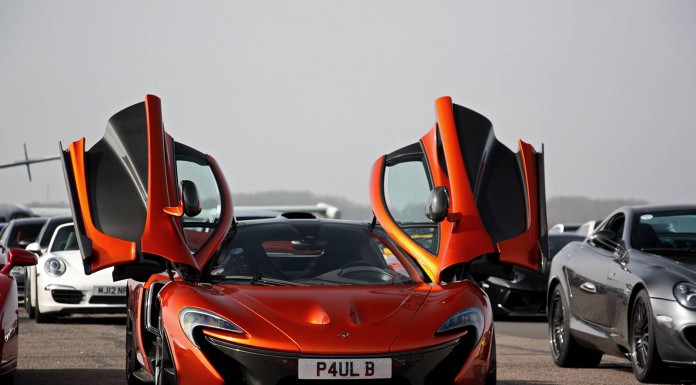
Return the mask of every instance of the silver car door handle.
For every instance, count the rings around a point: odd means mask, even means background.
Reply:
[[[586,292],[594,294],[597,292],[596,287],[593,283],[585,282],[580,285],[580,289]]]

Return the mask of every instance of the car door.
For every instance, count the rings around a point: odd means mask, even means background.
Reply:
[[[109,121],[103,138],[86,152],[84,138],[70,144],[66,150],[61,149],[65,176],[80,248],[87,274],[115,265],[114,279],[132,278],[146,279],[150,274],[163,271],[168,263],[183,275],[195,274],[218,246],[232,222],[232,205],[229,190],[222,174],[214,159],[196,150],[177,142],[164,130],[160,98],[147,94],[145,101],[129,107],[112,116]]]
[[[420,141],[381,157],[373,165],[370,186],[371,205],[377,220],[398,243],[418,260],[431,279],[437,282],[461,279],[468,273],[495,275],[510,271],[499,266],[517,265],[534,270],[543,271],[548,250],[543,171],[543,153],[536,152],[532,145],[519,141],[520,152],[515,153],[496,140],[490,120],[478,113],[453,103],[448,96],[436,100],[436,124]],[[426,204],[430,209],[430,218],[425,213]],[[433,212],[443,214],[438,217]]]
[[[597,324],[607,326],[611,324],[614,312],[608,302],[609,296],[608,277],[609,271],[617,256],[617,252],[613,247],[593,241],[591,236],[580,251],[572,255],[566,264],[566,274],[572,300],[570,304],[573,313],[585,320]],[[624,213],[618,213],[610,218],[600,230],[612,230],[616,235],[615,242],[618,246],[622,242],[625,217]]]

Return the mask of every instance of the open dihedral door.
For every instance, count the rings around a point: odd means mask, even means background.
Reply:
[[[104,137],[86,152],[84,138],[70,144],[67,150],[61,148],[64,171],[80,248],[87,274],[115,265],[114,279],[133,278],[143,280],[153,273],[162,272],[168,260],[180,273],[195,273],[217,248],[232,222],[232,203],[227,184],[215,161],[209,156],[173,140],[163,128],[160,99],[148,94],[145,101],[120,111],[109,120]]]
[[[548,246],[543,173],[543,153],[537,153],[531,145],[520,141],[518,153],[513,152],[497,140],[490,121],[478,113],[453,103],[448,96],[436,100],[437,123],[420,141],[379,158],[374,164],[370,184],[371,204],[376,217],[385,230],[405,249],[416,258],[435,282],[460,279],[462,272],[496,275],[508,270],[500,267],[515,265],[543,272],[548,252]]]

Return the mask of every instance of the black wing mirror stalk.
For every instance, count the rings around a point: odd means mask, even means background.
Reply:
[[[429,194],[425,210],[425,215],[434,222],[438,223],[443,221],[447,216],[449,205],[449,195],[446,186],[440,186],[433,189]]]

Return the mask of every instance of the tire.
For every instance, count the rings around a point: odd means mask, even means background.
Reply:
[[[495,332],[493,331],[491,346],[491,350],[490,363],[487,375],[486,374],[485,385],[495,385],[497,382],[497,364],[496,349],[496,345]]]
[[[143,385],[147,384],[147,382],[142,381],[133,374],[141,368],[137,360],[135,351],[133,343],[133,329],[132,322],[129,316],[127,316],[126,323],[126,355],[125,359],[126,373],[126,381],[128,385]]]
[[[156,340],[155,371],[155,385],[176,385],[177,383],[176,372],[173,359],[171,354],[169,342],[162,321],[162,316],[160,313],[158,325],[158,334]]]
[[[551,348],[551,353],[555,364],[560,367],[587,368],[593,368],[598,366],[601,360],[603,353],[595,350],[585,348],[579,345],[570,333],[570,310],[561,284],[554,286],[548,308],[549,326],[549,333]]]
[[[637,295],[631,308],[629,332],[631,355],[631,362],[634,374],[637,380],[641,382],[658,382],[663,379],[662,377],[666,372],[666,366],[661,359],[657,350],[654,327],[654,317],[647,292],[643,289]]]
[[[13,371],[0,375],[0,385],[13,385],[15,376],[16,370],[11,370]]]
[[[29,319],[35,319],[36,315],[36,308],[32,305],[33,301],[31,290],[31,282],[30,278],[29,269],[27,269],[27,274],[25,288],[25,296],[24,307],[27,312]]]

